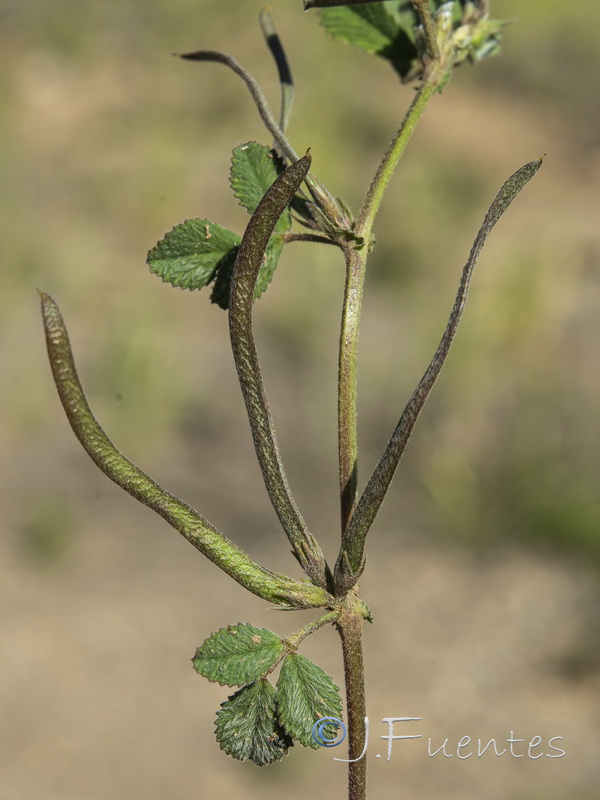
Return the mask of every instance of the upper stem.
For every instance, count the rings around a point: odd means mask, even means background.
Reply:
[[[362,236],[368,241],[371,237],[373,224],[387,186],[421,116],[427,104],[439,87],[439,80],[431,79],[423,82],[419,88],[397,131],[391,141],[379,165],[368,191],[357,220],[356,229],[357,235]]]
[[[426,105],[438,87],[438,81],[431,79],[423,82],[383,157],[369,188],[357,220],[355,233],[364,239],[364,245],[358,250],[353,243],[345,244],[346,276],[339,349],[338,374],[338,417],[339,471],[342,533],[346,528],[356,502],[357,492],[357,418],[356,409],[357,387],[357,352],[360,315],[367,257],[373,241],[372,232],[373,224],[387,186]]]
[[[358,486],[357,473],[357,426],[356,422],[357,382],[357,355],[358,333],[366,264],[366,247],[359,251],[350,246],[345,246],[346,275],[340,336],[338,370],[338,422],[339,474],[342,535],[347,526],[356,502]]]

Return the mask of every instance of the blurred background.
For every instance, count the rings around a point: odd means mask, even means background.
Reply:
[[[46,359],[36,287],[52,294],[63,310],[90,405],[121,450],[270,568],[299,576],[262,484],[229,349],[226,315],[202,293],[176,291],[149,274],[144,255],[169,228],[186,218],[206,216],[241,233],[247,218],[227,186],[231,148],[250,139],[270,143],[242,83],[220,65],[182,63],[170,54],[203,47],[229,51],[255,75],[277,107],[277,76],[257,25],[260,0],[145,0],[0,0],[1,360],[0,485],[0,799],[5,800],[182,800],[205,797],[271,798],[345,794],[344,752],[295,748],[281,764],[263,768],[235,762],[219,751],[213,735],[214,714],[229,692],[195,675],[189,662],[197,645],[220,626],[244,620],[287,635],[305,624],[310,615],[279,614],[229,580],[147,509],[137,504],[98,471],[74,439],[59,405]],[[599,6],[586,0],[493,0],[493,15],[509,19],[503,55],[458,71],[444,93],[433,101],[392,183],[377,223],[360,340],[360,476],[365,481],[440,337],[471,242],[499,185],[519,166],[546,152],[545,166],[495,229],[480,261],[455,347],[418,426],[367,546],[368,567],[360,586],[376,620],[366,631],[371,800],[538,800],[590,800],[598,795],[600,718],[600,456],[600,220]],[[255,309],[258,344],[290,482],[307,521],[332,561],[338,549],[335,364],[344,270],[336,249],[294,243],[286,249],[272,286]],[[316,175],[356,210],[384,148],[413,95],[382,61],[330,40],[297,0],[272,0],[271,7],[288,50],[298,89],[290,136],[299,152],[311,145]],[[427,757],[427,739],[451,752],[463,736],[504,741],[511,733],[528,741],[539,734],[543,759]],[[302,650],[343,683],[337,636],[326,628],[304,643]],[[409,732],[425,737],[399,745],[385,761],[382,717],[422,716]],[[550,737],[563,737],[564,758],[548,759]]]

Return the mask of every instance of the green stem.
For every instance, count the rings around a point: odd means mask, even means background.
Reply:
[[[332,611],[318,618],[287,638],[286,643],[293,649],[297,648],[304,639],[324,626],[335,622],[339,616],[339,612],[337,611]]]
[[[366,732],[365,728],[366,706],[362,634],[364,615],[361,610],[358,599],[354,592],[350,592],[345,600],[340,616],[336,623],[342,647],[345,677],[348,739],[348,800],[366,800],[367,763],[366,757],[360,758],[364,748]]]
[[[357,492],[357,419],[356,408],[357,386],[357,351],[360,316],[367,257],[372,241],[372,227],[386,188],[416,126],[419,119],[438,86],[438,81],[430,80],[422,84],[396,133],[390,143],[371,183],[357,221],[355,234],[364,238],[366,244],[357,251],[351,242],[345,246],[346,276],[339,349],[338,374],[338,418],[339,472],[342,534],[346,528],[356,502]]]
[[[284,640],[286,646],[277,660],[268,670],[263,677],[272,673],[287,656],[292,652],[296,651],[300,643],[308,636],[327,624],[331,624],[335,623],[339,616],[339,609],[328,613],[318,618]]]
[[[332,245],[340,247],[340,243],[323,235],[313,234],[307,234],[301,233],[289,232],[284,234],[284,240],[286,243],[303,241],[304,242],[309,242]]]
[[[381,161],[369,188],[368,192],[357,220],[356,231],[357,235],[365,237],[366,242],[370,241],[373,224],[387,186],[421,116],[427,104],[439,87],[439,80],[431,79],[423,82],[416,94],[400,126],[391,141]]]
[[[357,353],[358,333],[367,253],[365,248],[359,251],[349,246],[345,246],[346,274],[339,349],[338,374],[338,432],[339,476],[342,534],[344,533],[355,505],[358,485],[357,474],[357,382]]]

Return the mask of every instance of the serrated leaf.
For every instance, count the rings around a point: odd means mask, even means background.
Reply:
[[[189,219],[177,225],[163,237],[148,254],[147,261],[151,271],[173,286],[185,289],[198,289],[206,285],[214,276],[218,269],[234,262],[241,239],[237,234],[206,219]]]
[[[338,688],[328,674],[322,669],[302,655],[293,653],[284,658],[277,684],[277,708],[279,718],[286,732],[294,739],[299,741],[302,745],[318,749],[319,745],[311,735],[315,722],[324,717],[341,718],[341,702]]]
[[[251,214],[255,211],[263,196],[283,170],[284,166],[276,154],[268,147],[252,141],[234,148],[231,162],[230,177],[230,183],[236,197],[244,208]],[[291,226],[291,214],[287,208],[275,227],[275,232],[287,232]]]
[[[265,258],[258,274],[254,295],[255,300],[262,295],[271,281],[285,243],[284,234],[276,233],[271,237],[265,254]],[[215,303],[225,310],[229,308],[231,282],[236,259],[225,264],[219,268],[211,296],[211,302]]]
[[[256,681],[274,666],[284,649],[284,644],[281,638],[273,632],[247,624],[239,624],[221,629],[207,638],[197,650],[192,661],[195,670],[210,681],[230,686],[242,686]]]
[[[216,737],[221,749],[231,756],[241,761],[250,760],[260,766],[279,760],[285,755],[293,743],[283,730],[278,722],[276,714],[276,690],[266,679],[262,679],[239,690],[228,698],[221,706],[215,722]]]
[[[320,15],[323,26],[333,38],[341,40],[388,60],[403,79],[407,79],[413,73],[418,54],[415,42],[414,28],[416,24],[416,19],[411,2],[383,2],[365,5],[351,6],[344,6],[322,9]]]

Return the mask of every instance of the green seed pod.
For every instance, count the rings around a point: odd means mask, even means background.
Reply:
[[[203,554],[245,588],[270,602],[294,608],[327,607],[332,599],[324,590],[314,585],[271,572],[253,560],[196,511],[163,488],[121,453],[107,436],[90,409],[77,373],[67,332],[59,308],[50,296],[40,292],[43,318],[49,358],[55,383],[66,415],[77,438],[98,467],[112,480],[138,500],[159,514]]]
[[[249,222],[240,245],[232,279],[229,312],[231,344],[239,380],[248,414],[256,452],[269,496],[283,528],[302,567],[314,583],[325,589],[329,581],[329,571],[320,547],[308,530],[291,493],[280,456],[274,428],[265,392],[252,329],[252,312],[256,282],[270,238],[279,219],[292,200],[308,172],[311,162],[310,153],[292,164],[277,178],[261,200]]]

